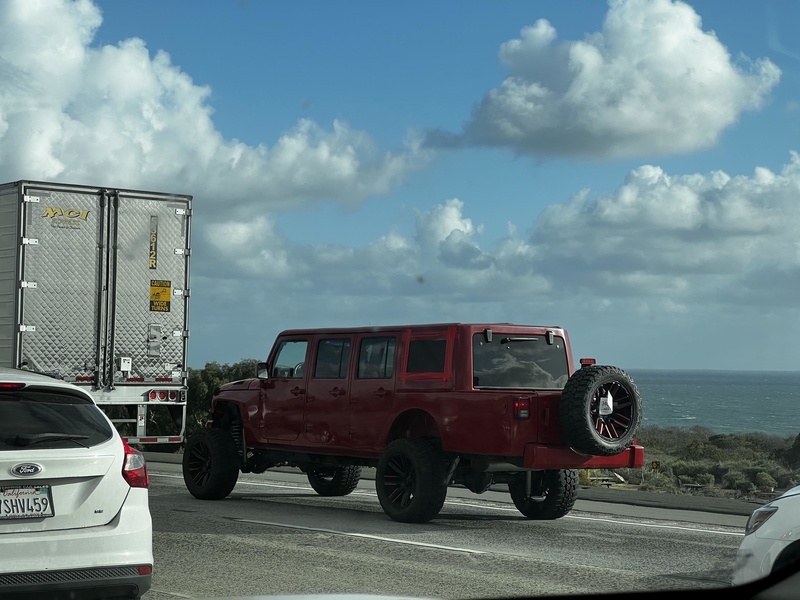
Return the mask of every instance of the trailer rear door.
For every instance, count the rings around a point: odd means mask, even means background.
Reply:
[[[22,316],[24,329],[19,338],[20,358],[32,370],[55,373],[66,378],[93,378],[98,364],[99,340],[102,322],[106,211],[104,194],[96,190],[52,187],[25,186],[21,193],[29,200],[22,203],[24,214],[22,277]]]
[[[149,196],[145,193],[119,192],[114,199],[116,221],[113,225],[112,237],[116,242],[111,261],[113,274],[111,286],[113,299],[110,333],[113,381],[119,383],[159,380],[169,380],[179,384],[186,369],[184,364],[186,352],[189,257],[189,230],[190,200],[185,197]],[[119,370],[121,357],[131,358],[131,370],[127,372]]]

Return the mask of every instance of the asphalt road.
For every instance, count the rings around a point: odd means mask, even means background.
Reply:
[[[397,524],[381,512],[371,481],[364,481],[352,495],[337,499],[317,497],[302,475],[271,472],[256,476],[242,475],[231,497],[217,502],[195,500],[185,489],[177,464],[151,464],[150,506],[154,524],[154,587],[144,600],[164,600],[178,597],[205,598],[278,594],[365,593],[440,598],[488,598],[535,595],[727,586],[746,517],[644,508],[580,500],[571,514],[555,522],[528,521],[516,511],[507,495],[493,492],[479,496],[452,487],[440,517],[425,525]]]

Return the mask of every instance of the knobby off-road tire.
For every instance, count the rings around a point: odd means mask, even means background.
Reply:
[[[429,440],[403,438],[391,442],[380,457],[376,472],[376,491],[383,510],[394,521],[410,523],[424,523],[430,521],[440,512],[447,494],[445,463],[444,456],[439,447],[437,441]]]
[[[580,368],[571,376],[562,392],[559,408],[559,416],[562,429],[571,447],[578,452],[591,455],[613,456],[620,453],[630,446],[636,436],[642,417],[642,399],[632,378],[618,367],[593,365]],[[609,393],[612,399],[610,406],[607,400]]]
[[[186,445],[183,458],[183,476],[188,491],[196,498],[206,500],[219,500],[228,496],[235,486],[239,472],[239,457],[233,437],[226,429],[202,429],[190,437]]]
[[[307,471],[308,480],[313,489],[321,496],[344,496],[349,494],[355,490],[359,482],[361,474],[361,467],[357,466],[348,466],[337,468],[320,468]]]
[[[560,518],[566,515],[573,507],[577,498],[578,484],[578,471],[573,469],[564,470],[548,470],[540,473],[534,472],[531,492],[531,496],[544,496],[544,500],[534,500],[525,495],[525,473],[521,473],[514,482],[508,484],[509,490],[512,500],[519,511],[529,519],[542,520],[551,520]]]

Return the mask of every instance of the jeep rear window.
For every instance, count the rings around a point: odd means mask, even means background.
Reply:
[[[487,342],[481,333],[473,336],[473,387],[478,388],[543,389],[563,389],[568,377],[568,368],[565,344],[563,338],[555,336],[553,345],[547,344],[544,336],[526,336],[508,335],[495,332],[493,342]]]
[[[391,378],[393,375],[393,368],[395,349],[395,337],[383,337],[381,338],[366,338],[361,341],[359,358],[358,375],[358,379],[376,379]]]
[[[443,373],[445,368],[446,348],[447,343],[445,339],[439,340],[411,340],[409,346],[406,373]]]
[[[112,438],[112,428],[100,410],[84,397],[58,391],[29,388],[0,393],[0,451],[93,447]]]
[[[350,339],[327,339],[319,341],[314,377],[325,379],[342,379],[347,377],[347,373],[351,342]]]

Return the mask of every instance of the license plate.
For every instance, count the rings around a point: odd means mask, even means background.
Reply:
[[[50,517],[54,517],[54,509],[52,500],[51,487],[47,485],[30,485],[26,486],[0,487],[0,519],[26,519]]]

